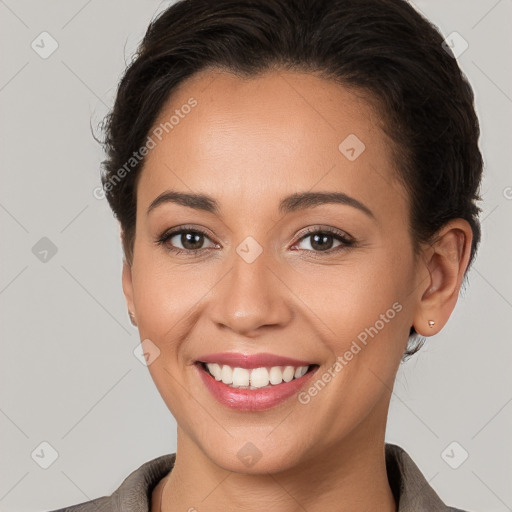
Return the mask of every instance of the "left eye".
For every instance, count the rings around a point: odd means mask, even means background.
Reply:
[[[353,241],[343,235],[327,230],[318,230],[313,232],[308,233],[301,238],[299,242],[311,239],[307,245],[309,246],[302,250],[311,250],[315,252],[325,252],[331,250],[335,241],[339,242],[338,246],[335,246],[334,249],[340,246],[349,246],[353,244]]]

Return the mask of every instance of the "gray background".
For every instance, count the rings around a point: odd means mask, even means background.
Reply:
[[[169,4],[150,0],[136,2],[85,0],[0,0],[1,65],[0,69],[1,157],[0,221],[2,232],[2,263],[0,267],[1,347],[0,425],[1,433],[0,511],[40,511],[77,503],[111,493],[131,471],[154,457],[175,451],[176,424],[155,388],[147,370],[132,353],[138,342],[137,331],[129,324],[120,279],[122,256],[117,225],[105,200],[96,200],[92,192],[99,184],[100,146],[92,139],[89,124],[96,126],[111,105],[118,79],[153,15]],[[392,401],[387,438],[407,450],[444,501],[461,508],[483,512],[512,510],[512,407],[510,322],[512,306],[511,239],[512,177],[510,172],[512,123],[511,0],[415,0],[415,5],[439,27],[445,36],[456,30],[470,45],[458,60],[474,87],[483,135],[481,143],[487,169],[483,186],[483,240],[478,257],[469,277],[469,282],[447,327],[400,369]],[[50,33],[60,46],[45,60],[30,45],[44,30]],[[48,470],[39,467],[50,451],[39,446],[46,440],[59,454]],[[46,236],[57,248],[56,254],[42,252],[49,247]],[[461,462],[464,449],[470,455],[456,470],[449,466]],[[443,451],[454,441],[460,444],[453,450]]]

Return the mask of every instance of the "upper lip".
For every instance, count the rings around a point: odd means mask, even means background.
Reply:
[[[214,353],[206,354],[198,358],[198,362],[211,363],[218,363],[227,365],[233,367],[239,367],[249,369],[263,367],[286,366],[291,366],[296,367],[313,365],[314,363],[268,353],[247,354],[232,352],[226,352],[224,353]]]

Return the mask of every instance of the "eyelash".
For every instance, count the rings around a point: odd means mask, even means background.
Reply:
[[[313,227],[307,229],[293,245],[295,245],[314,234],[326,234],[331,235],[336,239],[341,242],[341,245],[324,251],[317,251],[306,249],[299,249],[299,251],[305,251],[312,254],[313,257],[323,257],[324,254],[329,255],[336,252],[350,248],[355,246],[356,241],[345,233],[333,228],[325,228]],[[184,254],[193,257],[197,255],[212,248],[203,248],[195,250],[189,249],[181,249],[168,244],[167,243],[170,239],[179,234],[188,233],[199,234],[209,239],[209,235],[201,229],[195,228],[181,227],[164,233],[154,242],[160,246],[165,246],[166,250],[175,254],[180,255]]]

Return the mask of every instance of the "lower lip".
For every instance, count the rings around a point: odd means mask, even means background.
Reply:
[[[203,368],[201,363],[197,363],[196,366],[203,381],[206,386],[219,403],[233,409],[245,411],[257,411],[267,409],[277,405],[299,392],[301,388],[305,386],[312,376],[318,370],[318,366],[309,371],[303,377],[269,387],[258,389],[252,389],[233,388],[225,384],[221,381],[218,381]]]

